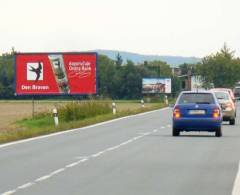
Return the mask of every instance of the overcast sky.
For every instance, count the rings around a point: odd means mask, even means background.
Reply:
[[[144,54],[173,55],[202,57],[218,51],[223,45],[225,41],[230,48],[235,50],[237,56],[240,56],[240,27],[239,23],[240,17],[240,0],[117,0],[12,0],[0,0],[0,53],[9,51],[13,45],[17,51],[27,52],[80,51],[96,49],[110,49],[134,52]]]

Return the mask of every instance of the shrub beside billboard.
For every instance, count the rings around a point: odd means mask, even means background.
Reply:
[[[71,95],[96,94],[97,92],[97,53],[48,53],[50,54],[40,53],[31,54],[23,53],[19,53],[15,55],[16,77],[16,95],[62,95],[67,94]]]
[[[143,78],[142,81],[142,93],[145,94],[167,94],[171,93],[171,78]]]

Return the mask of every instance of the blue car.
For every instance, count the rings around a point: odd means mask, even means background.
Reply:
[[[215,96],[212,92],[206,91],[202,92],[185,91],[187,92],[182,92],[179,96],[173,109],[173,123],[172,136],[179,136],[181,131],[202,131],[215,132],[215,136],[220,137],[222,136],[222,131],[221,127],[222,121],[222,117],[221,108]]]

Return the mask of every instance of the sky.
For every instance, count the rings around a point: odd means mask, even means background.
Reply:
[[[240,0],[118,0],[22,0],[0,0],[0,53],[9,52],[13,46],[19,52],[54,52],[77,51],[85,51],[97,49],[105,49],[135,52],[133,53],[179,56],[188,56],[203,57],[214,53],[220,50],[225,42],[234,51],[236,56],[240,56],[240,27],[239,23],[240,15],[239,9],[240,5]]]

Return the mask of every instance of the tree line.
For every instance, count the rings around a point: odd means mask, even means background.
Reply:
[[[99,76],[100,80],[99,85],[99,94],[105,97],[116,99],[136,99],[142,97],[142,78],[170,77],[172,78],[173,90],[175,94],[179,88],[179,78],[172,77],[172,71],[171,67],[167,63],[160,61],[151,61],[136,65],[132,61],[128,60],[124,64],[120,56],[118,53],[116,60],[109,59],[107,56],[99,56]]]
[[[172,95],[175,96],[181,91],[181,76],[173,74],[170,65],[162,61],[146,61],[140,64],[134,64],[131,60],[123,61],[122,57],[118,54],[115,60],[111,59],[103,55],[99,55],[98,80],[99,85],[97,97],[116,99],[137,99],[142,98],[142,78],[169,77],[172,79]],[[179,66],[182,75],[188,74],[190,71],[192,75],[200,75],[206,88],[213,84],[216,87],[233,87],[236,82],[240,80],[240,59],[234,56],[234,52],[225,45],[218,53],[205,56],[199,64],[183,64]],[[0,55],[0,99],[11,99],[16,98],[14,95],[15,88],[14,87],[14,49],[11,52]]]
[[[240,59],[239,57],[235,57],[235,52],[229,48],[228,48],[226,44],[224,44],[223,48],[218,51],[217,53],[209,55],[203,58],[201,63],[197,64],[195,68],[196,75],[197,74],[202,76],[205,87],[209,87],[212,83],[215,87],[220,87],[233,88],[236,82],[240,81]]]

